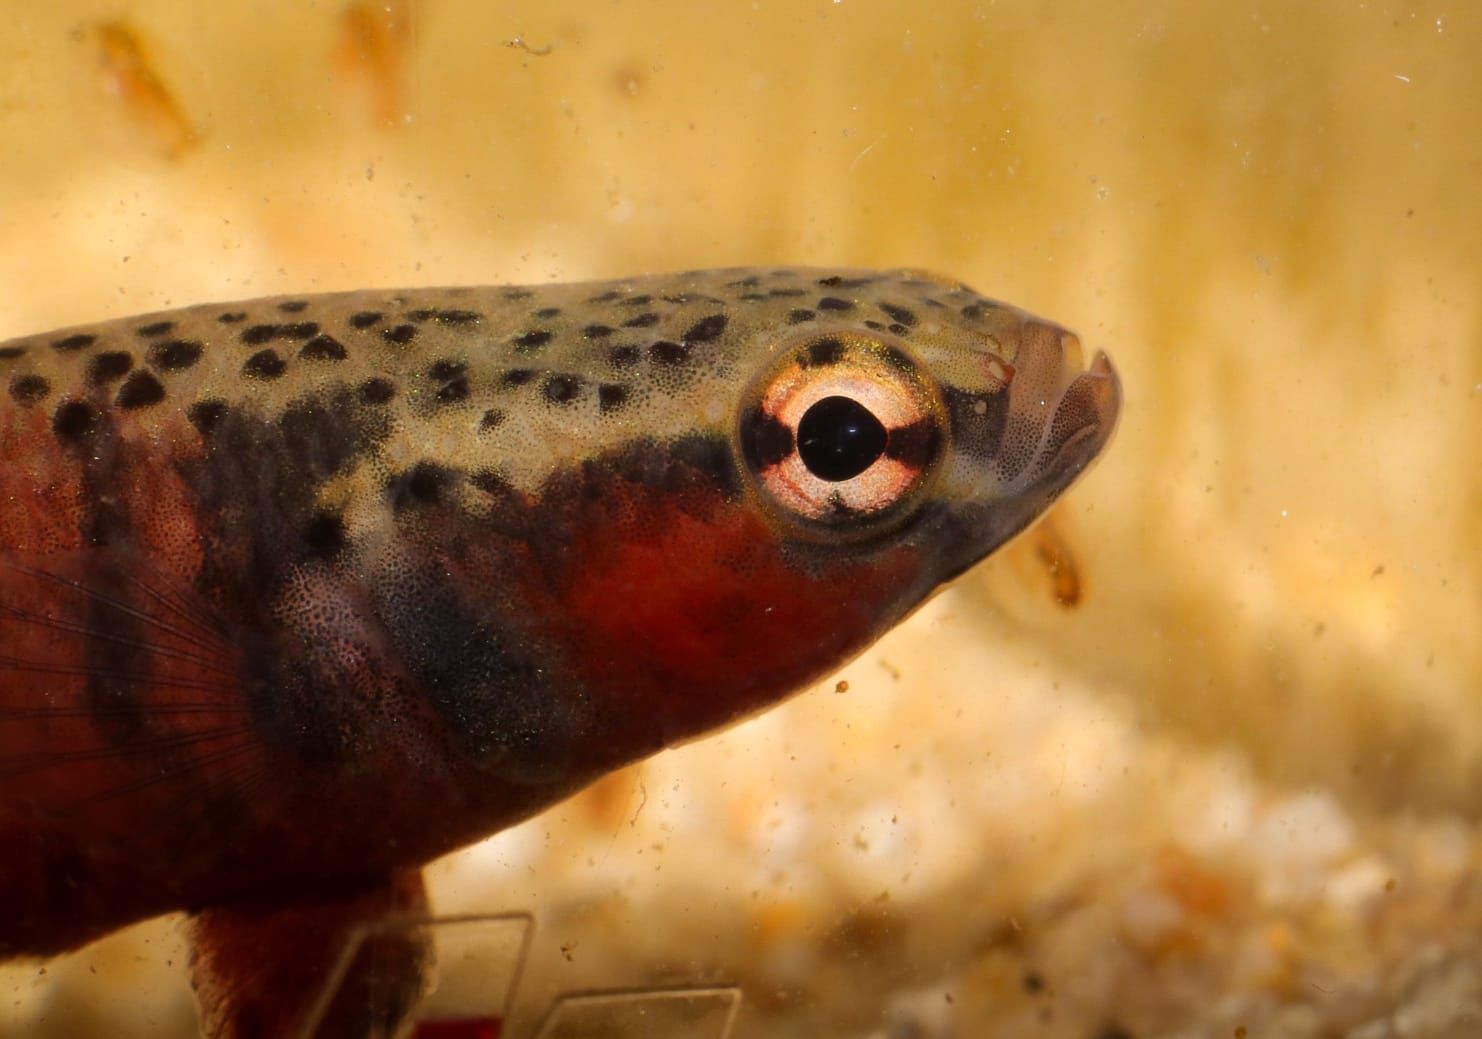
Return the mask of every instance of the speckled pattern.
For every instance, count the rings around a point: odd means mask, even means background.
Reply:
[[[1075,335],[947,280],[908,272],[734,269],[571,285],[358,292],[202,306],[23,338],[0,351],[0,954],[62,950],[139,917],[182,907],[194,911],[202,998],[228,1036],[271,1006],[286,1029],[338,950],[336,928],[419,901],[422,863],[527,816],[613,768],[762,709],[854,656],[934,591],[1036,518],[1108,443],[1121,397],[1105,357],[1084,368]],[[306,963],[295,906],[313,901],[324,945]],[[402,982],[415,987],[422,958],[408,949]],[[274,971],[303,963],[297,983]]]

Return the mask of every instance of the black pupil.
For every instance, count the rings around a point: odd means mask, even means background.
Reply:
[[[849,480],[868,469],[886,450],[888,432],[878,419],[860,403],[845,396],[830,396],[817,401],[804,414],[797,429],[797,450],[806,468],[822,480],[833,482]]]

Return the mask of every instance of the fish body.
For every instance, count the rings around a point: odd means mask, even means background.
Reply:
[[[787,268],[702,271],[601,283],[351,292],[201,306],[12,340],[0,354],[0,956],[54,953],[162,911],[265,913],[389,888],[430,859],[527,817],[611,769],[758,711],[837,667],[1041,513],[1108,442],[1120,402],[1117,380],[1104,356],[1085,369],[1073,334],[944,279],[915,273]]]

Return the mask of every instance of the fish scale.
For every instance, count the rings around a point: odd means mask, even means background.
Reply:
[[[266,1013],[282,1028],[302,1020],[347,931],[376,914],[420,905],[422,863],[529,815],[617,766],[754,713],[837,667],[1043,511],[1106,445],[1121,402],[1116,376],[1103,356],[1084,368],[1074,335],[947,279],[913,272],[737,268],[592,283],[349,292],[198,306],[22,338],[0,345],[0,942],[0,955],[55,953],[144,916],[182,908],[194,913],[198,985],[211,1034],[246,1035]],[[379,983],[417,988],[425,956],[409,946]],[[351,1004],[335,1005],[340,1035],[371,1026]],[[310,925],[325,936],[312,955],[300,938]]]

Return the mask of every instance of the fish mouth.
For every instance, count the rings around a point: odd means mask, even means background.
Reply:
[[[1036,521],[1072,483],[1096,460],[1112,437],[1121,409],[1122,391],[1118,374],[1105,353],[1097,353],[1088,368],[1081,360],[1080,344],[1074,335],[1053,325],[1038,323],[1026,331],[1023,348],[1015,359],[1006,417],[994,453],[974,492],[943,509],[937,517],[945,545],[942,581],[959,575]]]

